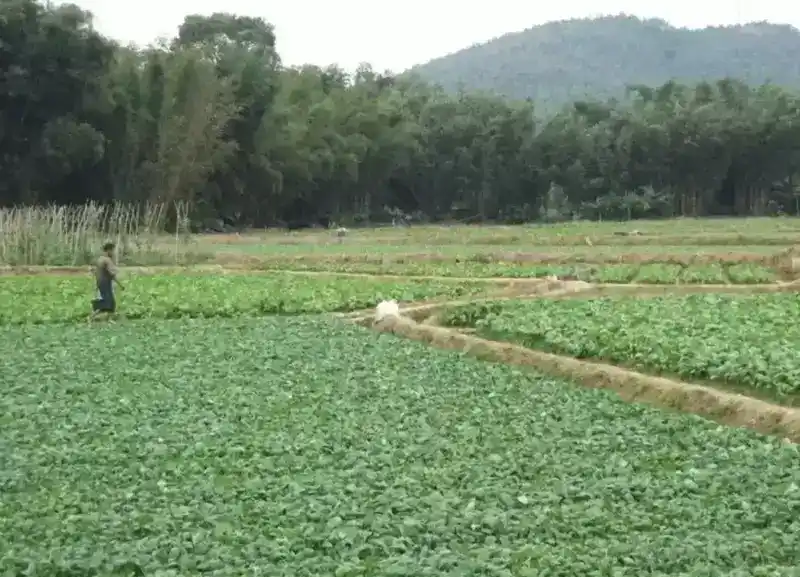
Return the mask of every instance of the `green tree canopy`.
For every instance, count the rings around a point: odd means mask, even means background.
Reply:
[[[263,20],[226,14],[187,17],[174,41],[140,50],[116,45],[93,30],[91,15],[69,4],[54,7],[29,0],[10,0],[0,5],[0,204],[85,202],[190,203],[195,221],[223,220],[237,226],[267,225],[289,219],[311,219],[324,215],[343,220],[385,222],[402,213],[424,220],[459,219],[516,222],[538,219],[596,218],[615,219],[680,215],[799,213],[800,94],[771,84],[749,84],[727,77],[690,84],[669,80],[660,84],[632,83],[619,98],[576,100],[545,116],[534,99],[513,100],[482,92],[447,91],[411,75],[395,76],[364,65],[351,75],[335,67],[283,67],[272,27]]]

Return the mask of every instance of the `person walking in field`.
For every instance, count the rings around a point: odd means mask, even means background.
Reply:
[[[113,282],[117,284],[122,291],[123,287],[117,277],[117,269],[114,260],[115,245],[110,242],[103,245],[103,254],[98,258],[95,269],[96,283],[98,295],[92,302],[92,312],[89,318],[89,323],[96,319],[98,315],[104,313],[110,316],[116,312],[116,303],[113,288]]]

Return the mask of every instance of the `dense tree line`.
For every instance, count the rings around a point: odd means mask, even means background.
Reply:
[[[384,222],[402,213],[423,220],[451,219],[520,221],[538,219],[593,218],[798,212],[794,186],[800,172],[800,96],[771,85],[752,88],[733,80],[687,86],[670,82],[658,88],[634,86],[624,102],[581,101],[547,117],[537,114],[536,102],[507,100],[481,93],[448,93],[416,78],[377,73],[365,65],[351,76],[334,67],[285,68],[281,64],[272,27],[260,19],[218,14],[208,17],[188,16],[173,41],[141,51],[116,45],[93,30],[90,15],[71,5],[46,6],[31,0],[7,0],[0,7],[0,199],[3,204],[110,202],[192,203],[194,221],[224,220],[234,225],[267,225],[279,221],[330,216],[336,220]]]

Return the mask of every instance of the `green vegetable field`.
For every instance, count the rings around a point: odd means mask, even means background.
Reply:
[[[437,297],[457,297],[468,294],[476,294],[486,290],[485,283],[459,283],[424,280],[391,281],[366,278],[324,278],[275,273],[251,275],[176,275],[138,276],[127,283],[126,290],[117,294],[121,310],[128,319],[198,317],[202,318],[334,312],[372,308],[379,300],[392,298],[402,301],[414,301]],[[87,276],[0,276],[0,325],[73,322],[86,319],[94,294],[94,278]]]
[[[687,284],[757,284],[775,282],[777,275],[775,270],[762,265],[748,263],[722,264],[715,263],[684,266],[666,263],[628,264],[537,264],[525,265],[517,263],[488,262],[484,263],[467,261],[457,262],[414,261],[384,264],[367,262],[303,261],[284,259],[274,263],[285,269],[366,273],[475,278],[497,277],[512,278],[530,278],[554,275],[561,277],[577,277],[588,282],[615,283],[671,284],[677,282]]]
[[[4,326],[0,331],[2,393],[0,403],[0,574],[34,576],[193,575],[294,577],[423,576],[791,576],[800,564],[800,455],[794,445],[692,417],[626,404],[611,394],[429,348],[424,345],[329,320],[286,316],[263,319],[183,319],[100,325]],[[679,306],[752,311],[751,301],[689,300]],[[789,334],[788,320],[772,329],[772,343]],[[585,334],[600,330],[593,321],[609,303],[597,304]],[[650,327],[660,331],[675,319],[651,318]],[[777,319],[777,304],[760,303],[768,311]],[[553,335],[569,325],[551,321]],[[641,318],[629,304],[628,321]],[[745,337],[755,339],[755,329],[744,326]],[[3,280],[3,298],[15,294]]]
[[[533,300],[466,308],[450,312],[450,324],[475,324],[483,335],[580,358],[595,358],[657,372],[678,375],[685,378],[719,381],[742,385],[769,395],[797,397],[800,392],[800,295],[787,293],[754,295],[698,295],[651,298],[609,298],[586,300]]]

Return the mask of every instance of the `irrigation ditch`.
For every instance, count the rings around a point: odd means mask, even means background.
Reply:
[[[470,334],[468,330],[439,326],[438,317],[448,309],[479,302],[541,298],[588,298],[611,295],[640,296],[644,297],[671,294],[732,292],[737,293],[800,292],[800,283],[740,286],[732,285],[711,286],[673,285],[595,285],[579,281],[540,280],[513,291],[476,298],[422,304],[410,303],[401,306],[400,317],[390,317],[376,321],[373,310],[344,315],[347,320],[377,331],[415,340],[441,349],[457,351],[487,361],[532,368],[546,374],[568,380],[588,388],[599,388],[613,391],[626,402],[643,403],[663,409],[695,414],[728,426],[745,427],[765,434],[778,436],[791,443],[800,443],[800,410],[699,384],[646,374],[614,365],[533,350],[514,344],[486,339]]]

